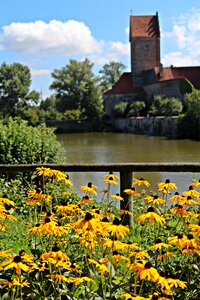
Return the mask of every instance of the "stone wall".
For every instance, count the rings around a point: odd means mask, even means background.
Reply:
[[[147,99],[151,99],[153,96],[158,95],[164,95],[169,98],[175,97],[180,99],[183,100],[183,96],[180,91],[180,80],[178,79],[174,79],[176,80],[170,80],[147,85],[145,86],[143,86],[143,88],[147,95]]]
[[[162,136],[172,138],[176,138],[177,136],[176,123],[177,125],[177,117],[165,118],[167,117],[134,117],[136,118],[118,119],[114,119],[113,121],[113,125],[116,131],[138,134],[144,134],[149,135]]]

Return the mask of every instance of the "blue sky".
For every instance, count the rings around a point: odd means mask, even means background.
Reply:
[[[64,66],[68,63],[70,59],[82,60],[87,57],[94,63],[94,72],[97,73],[102,66],[112,60],[123,62],[127,67],[126,71],[130,71],[130,47],[128,37],[128,31],[130,15],[153,15],[158,11],[161,30],[161,60],[164,66],[168,66],[172,64],[176,66],[195,66],[200,65],[200,0],[170,0],[166,1],[158,0],[92,0],[0,0],[0,65],[4,62],[10,64],[14,62],[18,62],[28,66],[30,68],[32,76],[32,83],[31,87],[42,93],[43,98],[52,93],[48,87],[52,81],[51,72]]]

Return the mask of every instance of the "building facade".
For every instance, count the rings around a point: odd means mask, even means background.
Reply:
[[[141,95],[143,94],[146,100],[150,102],[153,96],[158,95],[164,95],[169,98],[173,97],[180,98],[183,102],[184,99],[181,87],[189,82],[197,89],[200,89],[200,67],[163,67],[160,58],[160,30],[158,12],[154,16],[130,16],[130,27],[129,31],[130,51],[130,56],[131,72],[123,73],[119,80],[111,89],[104,93],[104,107],[107,114],[111,116],[112,115],[112,111],[115,105],[123,101],[130,103],[139,97],[141,100]]]

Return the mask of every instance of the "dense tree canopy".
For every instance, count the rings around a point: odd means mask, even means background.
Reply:
[[[97,117],[101,115],[102,109],[102,96],[100,91],[100,87],[98,82],[98,78],[93,74],[92,70],[93,64],[87,59],[83,60],[85,61],[79,62],[75,60],[70,60],[68,65],[65,66],[60,69],[55,69],[52,73],[53,81],[49,88],[55,91],[55,95],[57,100],[57,107],[58,111],[64,112],[68,110],[74,110],[78,109],[82,112],[83,116],[90,117]]]
[[[111,61],[103,66],[102,69],[100,69],[99,73],[102,74],[101,77],[101,84],[103,91],[105,91],[111,88],[118,80],[122,74],[126,67],[125,66],[125,65],[119,62],[115,61]]]
[[[12,116],[17,115],[17,110],[25,106],[29,105],[33,101],[35,104],[39,99],[39,93],[35,91],[29,91],[30,86],[31,82],[31,75],[30,70],[28,67],[18,63],[9,64],[3,63],[0,67],[0,110],[4,116],[8,114]]]

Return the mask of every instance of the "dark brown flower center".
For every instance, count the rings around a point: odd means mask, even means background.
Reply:
[[[92,188],[92,182],[89,182],[88,185],[89,188]]]
[[[170,183],[170,181],[171,180],[167,179],[165,181],[166,184]]]
[[[117,218],[116,217],[113,221],[113,225],[118,225],[116,226],[120,225],[120,220]]]
[[[16,263],[18,263],[22,261],[21,258],[21,257],[22,256],[18,255],[14,257],[13,261]]]
[[[47,223],[51,222],[50,218],[46,217],[48,218],[45,218],[44,222]]]
[[[147,212],[154,212],[154,208],[153,207],[149,207],[147,210]]]
[[[85,219],[87,221],[91,220],[92,219],[92,215],[88,212],[86,212],[84,220]]]
[[[150,262],[146,262],[148,263],[145,263],[145,268],[150,269],[152,266]]]
[[[191,234],[188,234],[187,237],[189,240],[193,239],[195,237]]]

